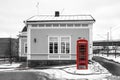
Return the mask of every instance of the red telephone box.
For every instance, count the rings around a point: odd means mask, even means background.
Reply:
[[[88,41],[85,39],[80,39],[78,40],[77,41],[77,58],[76,62],[77,66],[77,69],[88,69]]]

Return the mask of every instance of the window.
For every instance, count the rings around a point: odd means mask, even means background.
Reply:
[[[56,41],[54,44],[54,53],[58,53],[58,43]]]
[[[24,43],[24,54],[28,53],[27,52],[27,43]]]
[[[58,37],[49,37],[49,53],[58,53]]]
[[[39,24],[39,27],[44,27],[44,24]]]
[[[62,53],[66,54],[70,53],[70,37],[66,36],[61,36],[53,37],[55,36],[50,36],[49,39],[49,43],[48,41],[49,45],[48,44],[49,48],[49,53]]]
[[[53,27],[59,27],[59,24],[53,24]]]
[[[75,24],[75,27],[80,27],[82,25],[80,24]]]
[[[37,24],[32,24],[32,27],[37,27]]]
[[[65,53],[65,43],[63,42],[61,42],[61,53]]]
[[[60,24],[60,27],[66,27],[66,24]]]
[[[67,24],[67,27],[73,27],[73,24]]]
[[[46,24],[46,27],[51,27],[53,25],[51,24]]]
[[[89,25],[87,24],[82,24],[82,27],[87,27]]]
[[[50,49],[49,53],[53,53],[53,42],[50,42],[49,47],[49,51]]]
[[[70,37],[61,37],[61,53],[70,53]]]

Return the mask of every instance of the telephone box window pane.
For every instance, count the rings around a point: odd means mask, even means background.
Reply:
[[[79,49],[80,47],[80,52],[85,52],[86,50],[85,49],[85,45],[83,44],[84,45],[80,45],[80,46]]]
[[[85,56],[83,55],[84,56],[80,56],[80,60],[85,60]]]

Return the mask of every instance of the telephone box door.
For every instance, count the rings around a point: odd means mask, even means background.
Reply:
[[[77,58],[76,62],[77,66],[77,69],[88,69],[88,41],[84,39],[81,39],[77,41]]]

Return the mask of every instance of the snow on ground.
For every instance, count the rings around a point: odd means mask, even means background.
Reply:
[[[63,66],[53,67],[49,69],[42,69],[44,70],[37,69],[39,70],[34,69],[30,69],[31,71],[35,71],[36,70],[37,71],[44,72],[50,75],[49,77],[51,77],[51,79],[55,79],[53,78],[58,79],[64,80],[65,78],[65,80],[68,79],[76,79],[83,80],[81,79],[86,80],[86,79],[91,80],[101,80],[106,77],[111,75],[107,70],[97,63],[96,62],[93,64],[89,64],[88,69],[89,70],[78,70],[76,69],[76,65],[71,65]]]
[[[4,71],[13,70],[21,65],[19,64],[21,63],[14,63],[10,64],[9,63],[5,64],[0,64],[0,71]]]
[[[80,80],[119,80],[120,78],[118,79],[106,79],[109,78],[112,76],[112,78],[114,78],[109,72],[98,63],[96,62],[93,63],[89,64],[88,66],[88,70],[78,70],[76,69],[76,65],[59,66],[58,66],[47,69],[34,69],[20,70],[16,70],[17,67],[19,67],[21,63],[5,64],[0,64],[0,71],[27,71],[40,72],[44,72],[50,75],[48,77],[52,79],[54,79],[65,80],[70,79],[75,80],[73,79]],[[115,58],[114,56],[109,56],[108,58],[105,54],[103,57],[105,57],[105,58],[114,60],[120,62],[120,57]],[[98,55],[101,56],[103,55]]]
[[[49,69],[35,69],[21,70],[16,70],[16,68],[20,66],[20,63],[5,64],[0,64],[0,71],[27,71],[40,72],[44,72],[49,74],[49,78],[54,79],[61,79],[59,80],[63,79],[61,80],[66,79],[64,80],[69,79],[81,79],[96,80],[101,80],[106,77],[111,75],[109,72],[98,63],[94,62],[93,64],[89,64],[88,66],[88,70],[78,70],[76,69],[76,65],[59,66],[53,67]]]
[[[45,70],[39,70],[39,71],[47,73],[50,75],[51,79],[62,79],[60,80],[67,79],[82,79],[80,80],[84,79],[85,80],[85,79],[92,80],[96,80],[94,79],[98,80],[103,79],[103,78],[108,76],[111,74],[95,74],[91,75],[93,74],[89,75],[82,75],[70,74],[62,70],[57,69],[59,70],[55,69],[47,69]]]
[[[97,55],[94,56],[99,56],[103,57],[107,59],[110,59],[116,62],[119,62],[120,64],[120,56],[117,55],[115,59],[115,55],[110,55],[108,56],[104,54],[103,55],[101,54]]]

